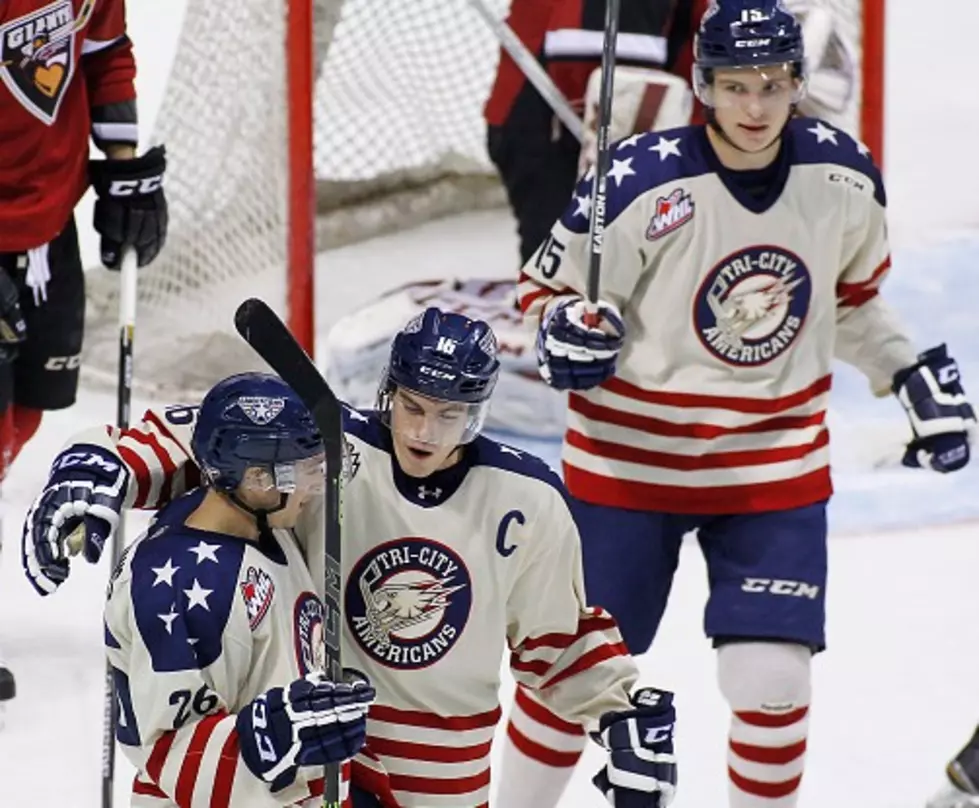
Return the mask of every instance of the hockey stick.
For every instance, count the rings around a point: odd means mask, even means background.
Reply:
[[[241,303],[235,314],[235,325],[239,333],[273,370],[293,389],[309,410],[322,436],[326,462],[325,493],[325,523],[324,638],[327,673],[335,682],[343,681],[340,641],[342,624],[341,597],[341,518],[344,442],[341,404],[313,362],[272,309],[262,301],[254,298]],[[325,808],[340,808],[340,768],[337,763],[325,766],[324,803]]]
[[[616,45],[618,35],[620,0],[607,0],[601,64],[599,104],[597,127],[597,156],[591,201],[590,220],[590,249],[587,282],[587,299],[590,307],[584,318],[586,325],[593,326],[598,324],[597,304],[599,300],[601,265],[605,216],[607,181],[610,159],[609,141]]]
[[[579,142],[583,140],[584,126],[582,121],[563,94],[534,55],[506,23],[498,18],[483,0],[467,0],[473,9],[481,16],[505,50],[552,109],[555,114]]]
[[[120,273],[119,335],[119,352],[116,425],[121,429],[129,427],[133,376],[133,346],[137,299],[137,259],[135,251],[128,249],[123,252]],[[102,750],[102,808],[113,808],[115,739],[118,722],[118,710],[115,684],[112,664],[107,659],[105,672]],[[124,516],[120,515],[118,527],[110,543],[110,576],[118,565],[124,543]]]

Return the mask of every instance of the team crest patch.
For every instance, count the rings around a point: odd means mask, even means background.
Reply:
[[[423,538],[405,538],[385,543],[371,550],[358,560],[347,580],[344,611],[349,629],[364,652],[384,666],[404,670],[417,670],[435,663],[449,652],[461,636],[469,616],[472,603],[472,582],[470,574],[463,561],[453,550],[438,542]]]
[[[324,607],[317,596],[309,592],[303,592],[297,598],[294,608],[294,640],[297,661],[301,676],[319,670],[326,670],[324,635]]]
[[[695,207],[691,195],[679,187],[667,197],[658,197],[656,203],[656,211],[650,221],[646,231],[646,239],[651,240],[656,240],[674,231],[693,218]]]
[[[85,20],[76,21],[71,0],[57,0],[40,9],[5,23],[0,28],[0,78],[14,97],[33,115],[49,126],[54,122],[75,68],[76,56],[75,32]],[[90,9],[90,3],[82,7]]]
[[[695,298],[693,311],[694,327],[704,347],[727,364],[742,366],[758,366],[773,360],[789,348],[801,330],[809,309],[812,292],[811,275],[798,255],[777,246],[753,246],[729,255],[709,271]]]
[[[237,401],[238,405],[248,419],[257,425],[262,426],[269,424],[281,413],[285,406],[285,399],[280,397],[250,396],[242,396]]]
[[[267,612],[271,604],[275,589],[271,576],[263,570],[252,566],[246,572],[246,580],[240,583],[240,588],[244,598],[251,630],[255,630]]]

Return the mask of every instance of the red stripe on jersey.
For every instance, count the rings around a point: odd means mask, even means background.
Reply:
[[[121,458],[131,470],[136,480],[136,496],[132,508],[142,508],[147,507],[147,501],[152,483],[152,479],[149,468],[140,456],[128,447],[117,445],[117,450]]]
[[[522,686],[518,686],[516,690],[515,703],[522,711],[526,715],[538,723],[568,735],[581,736],[585,734],[583,727],[572,722],[567,721],[549,710],[531,697]]]
[[[171,489],[176,469],[176,465],[167,450],[160,444],[159,440],[155,434],[140,431],[136,429],[128,429],[120,431],[120,439],[128,439],[149,447],[160,464],[163,474],[163,478],[159,498],[159,503],[168,503],[171,498]]]
[[[829,391],[831,386],[831,375],[826,375],[805,389],[773,399],[764,399],[671,392],[644,389],[616,377],[611,378],[602,383],[602,388],[618,395],[652,404],[686,408],[721,409],[750,414],[773,414],[796,408]]]
[[[443,795],[462,794],[477,791],[489,785],[490,781],[490,770],[488,767],[477,774],[464,777],[450,778],[435,778],[420,776],[389,773],[388,777],[393,791],[406,791],[415,794],[426,794]]]
[[[138,774],[133,780],[132,794],[137,795],[148,796],[161,799],[169,800],[168,796],[164,791],[154,784],[140,780]]]
[[[214,715],[201,719],[194,728],[190,743],[183,757],[176,785],[175,802],[182,808],[190,808],[203,757],[208,741],[216,726],[222,719],[224,715]]]
[[[377,770],[365,764],[361,758],[366,757],[370,758],[374,756],[362,749],[359,757],[352,760],[351,775],[351,784],[367,792],[380,801],[383,808],[399,808],[398,800],[393,795],[387,774],[382,770]]]
[[[455,716],[447,717],[421,711],[409,710],[404,710],[385,705],[376,705],[371,706],[369,720],[451,731],[459,731],[490,728],[495,727],[501,717],[502,711],[499,706],[488,712],[466,716]]]
[[[609,441],[593,439],[573,429],[568,429],[566,433],[566,443],[593,456],[653,467],[681,471],[697,471],[711,469],[727,469],[767,465],[801,459],[829,444],[829,435],[827,429],[821,429],[811,442],[791,446],[752,450],[741,450],[693,455],[678,454],[634,447]]]
[[[799,758],[806,752],[807,743],[805,739],[796,743],[780,747],[765,747],[742,743],[731,740],[729,744],[730,750],[740,758],[749,762],[774,765],[785,765]]]
[[[751,711],[735,711],[736,717],[745,723],[753,726],[767,728],[784,728],[803,720],[807,715],[809,707],[805,706],[789,712],[779,714]]]
[[[573,392],[569,397],[568,408],[590,420],[628,428],[659,436],[708,440],[724,436],[765,432],[780,432],[792,429],[802,429],[823,424],[826,411],[822,410],[809,415],[779,416],[733,427],[727,427],[706,423],[680,423],[624,411],[597,404]]]
[[[837,284],[836,291],[838,305],[846,307],[857,307],[865,303],[876,295],[880,284],[891,266],[891,259],[888,255],[881,264],[875,269],[870,278],[864,281],[855,283],[847,283],[841,282]]]
[[[589,651],[579,657],[575,662],[546,681],[541,688],[545,688],[553,686],[584,671],[597,665],[604,661],[620,656],[629,657],[629,651],[623,643],[604,644]]]
[[[238,734],[236,730],[232,730],[222,748],[209,804],[209,808],[229,808],[237,767],[240,756]]]
[[[772,799],[777,799],[790,795],[798,789],[802,778],[801,774],[786,781],[773,783],[757,781],[740,775],[733,769],[729,767],[729,776],[733,784],[742,791],[755,796]]]
[[[411,742],[379,737],[372,735],[370,742],[371,749],[378,754],[387,756],[414,760],[447,763],[467,762],[481,759],[490,753],[491,740],[476,745],[451,747],[438,745]]]
[[[525,293],[519,296],[518,304],[522,313],[526,313],[530,307],[535,301],[544,296],[553,297],[553,296],[570,295],[580,296],[580,294],[569,287],[562,287],[559,289],[555,289],[542,285],[533,278],[521,272],[518,278],[518,285],[522,283],[529,283],[536,287],[533,291]]]
[[[175,732],[171,731],[164,733],[155,743],[146,764],[145,771],[152,781],[159,784],[161,777],[164,764],[175,739]]]
[[[530,739],[511,723],[507,728],[507,733],[514,746],[531,759],[556,768],[569,768],[576,765],[584,750],[570,752],[554,750]]]
[[[580,619],[576,633],[550,633],[526,639],[519,646],[520,652],[532,650],[543,647],[561,650],[567,648],[579,639],[592,632],[602,632],[617,627],[614,619],[606,613],[602,612]]]
[[[708,514],[725,514],[748,513],[796,508],[826,500],[833,493],[828,465],[801,476],[785,480],[765,481],[754,484],[725,486],[696,487],[656,484],[608,477],[581,469],[563,462],[563,474],[566,486],[575,497],[590,503],[640,510],[659,510],[675,513]]]

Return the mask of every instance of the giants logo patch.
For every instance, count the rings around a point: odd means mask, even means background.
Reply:
[[[76,22],[71,0],[56,0],[42,8],[4,24],[0,29],[0,78],[14,97],[33,115],[48,125],[53,124],[75,68],[76,54],[75,33],[84,25],[91,13],[92,3],[83,3],[80,19]]]
[[[708,273],[695,297],[693,311],[694,328],[704,347],[716,357],[728,364],[740,366],[758,366],[771,361],[783,353],[795,340],[802,327],[808,312],[812,293],[811,275],[799,256],[778,246],[753,246],[727,256]]]
[[[294,608],[294,639],[296,656],[300,672],[303,676],[313,671],[322,671],[326,669],[324,638],[324,608],[318,597],[311,592],[303,592],[297,598]]]
[[[344,611],[349,629],[364,652],[383,665],[401,670],[417,670],[435,663],[449,652],[461,635],[469,617],[472,601],[472,580],[464,562],[454,551],[440,543],[425,538],[405,538],[386,543],[366,553],[353,568],[347,582]]]
[[[240,583],[240,588],[245,601],[250,627],[254,631],[267,612],[271,604],[275,589],[271,576],[263,570],[253,567],[249,567],[246,574],[246,580]]]

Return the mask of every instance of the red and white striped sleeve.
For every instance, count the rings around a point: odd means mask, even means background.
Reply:
[[[596,728],[603,713],[630,709],[629,695],[638,677],[638,670],[624,643],[612,615],[599,608],[586,607],[584,599],[579,534],[564,499],[556,490],[549,513],[539,523],[533,553],[528,553],[508,606],[508,638],[511,649],[510,667],[516,682],[533,690],[536,697],[561,718],[582,725],[589,731]]]

